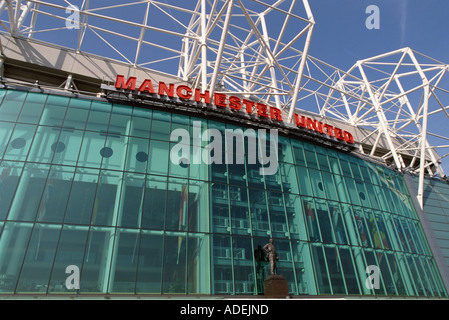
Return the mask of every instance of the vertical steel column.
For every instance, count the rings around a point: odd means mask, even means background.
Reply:
[[[217,54],[210,86],[210,95],[213,96],[218,75],[223,55],[224,47],[225,46],[230,22],[230,17],[231,19],[234,4],[234,0],[228,0],[225,5],[225,6],[229,6],[228,7],[223,28],[222,33],[221,39],[219,45],[218,53]]]
[[[207,13],[206,8],[206,0],[201,0],[201,14],[200,18],[201,22],[201,44],[200,42],[201,50],[201,87],[203,91],[207,90],[207,49],[206,36],[207,32],[206,27],[206,17]]]
[[[307,60],[308,52],[310,47],[311,39],[315,22],[312,12],[309,5],[308,0],[302,0],[309,19],[310,23],[308,27],[308,31],[305,44],[304,50],[302,55],[297,77],[296,78],[296,83],[294,88],[293,95],[291,100],[291,104],[288,117],[288,122],[293,123],[293,118],[297,100],[302,80],[304,70]]]
[[[114,211],[112,221],[112,225],[114,230],[109,243],[109,249],[106,258],[105,275],[103,285],[103,292],[108,292],[113,288],[115,280],[115,272],[117,261],[118,246],[120,239],[120,233],[117,232],[117,227],[120,226],[123,216],[123,209],[126,192],[125,179],[125,169],[127,154],[129,144],[132,122],[128,120],[126,128],[126,132],[124,144],[124,151],[122,155],[120,178],[117,187],[117,191],[115,197]]]

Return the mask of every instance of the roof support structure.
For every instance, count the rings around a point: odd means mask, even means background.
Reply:
[[[317,113],[321,117],[335,118],[357,128],[372,130],[370,135],[361,138],[360,152],[379,159],[401,171],[407,170],[420,175],[421,179],[429,172],[444,176],[441,160],[449,154],[448,140],[442,132],[430,132],[429,124],[433,119],[448,120],[449,91],[441,87],[445,82],[448,65],[418,53],[407,47],[358,61],[347,71],[343,71],[309,55],[315,22],[308,0],[207,0],[171,2],[148,0],[112,4],[84,0],[79,10],[80,23],[77,31],[65,29],[69,1],[59,2],[52,0],[0,0],[0,32],[17,37],[45,41],[49,38],[56,45],[72,48],[79,53],[90,53],[121,61],[134,68],[155,71],[173,76],[195,88],[217,92],[233,92],[242,96],[283,110],[286,121],[293,123],[296,110],[305,110]],[[132,18],[122,13],[133,12]],[[298,31],[294,33],[287,32],[290,28]]]

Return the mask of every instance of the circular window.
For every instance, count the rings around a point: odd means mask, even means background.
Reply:
[[[23,138],[17,138],[12,141],[11,142],[11,147],[15,149],[19,149],[24,147],[26,143],[26,140]]]
[[[64,143],[60,142],[52,144],[51,149],[53,151],[57,153],[59,153],[65,150],[65,146],[66,147]]]
[[[188,159],[184,158],[181,158],[179,161],[179,165],[183,168],[188,168]]]
[[[362,192],[360,192],[359,195],[362,200],[365,200],[366,198],[365,194]]]
[[[136,155],[136,160],[140,162],[146,162],[148,159],[148,157],[147,153],[143,152],[138,152]]]
[[[101,156],[107,158],[111,157],[113,153],[113,150],[109,147],[105,147],[100,150],[100,152]]]
[[[322,182],[320,182],[318,183],[318,187],[321,191],[325,191],[324,190]]]

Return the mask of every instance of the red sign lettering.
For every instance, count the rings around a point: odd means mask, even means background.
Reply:
[[[252,101],[240,98],[236,96],[228,96],[223,93],[213,93],[214,105],[219,108],[228,108],[234,111],[240,111],[244,105],[247,114],[253,114],[254,107],[258,117],[269,119],[273,121],[283,122],[282,113],[280,109],[260,103],[256,103]],[[300,116],[295,113],[294,116],[295,126],[315,132],[351,144],[355,142],[352,134],[339,128],[305,116]],[[193,99],[196,102],[200,103],[211,104],[211,99],[210,92],[206,90],[203,93],[198,87],[194,91],[186,85],[179,85],[175,88],[174,84],[166,84],[161,81],[158,84],[158,89],[157,94],[160,96],[167,96],[174,99],[175,95],[180,99],[186,101]],[[126,80],[123,75],[117,75],[115,87],[117,89],[136,91],[136,77],[130,77]],[[151,80],[145,79],[140,86],[137,91],[141,93],[156,94]]]

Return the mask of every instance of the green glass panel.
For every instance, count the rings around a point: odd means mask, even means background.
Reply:
[[[358,181],[362,181],[362,174],[356,157],[348,156],[349,162],[354,179]]]
[[[188,203],[190,203],[189,208],[189,214],[188,227],[189,231],[198,232],[209,232],[210,225],[209,200],[209,184],[206,182],[191,180],[189,182],[189,194]]]
[[[21,161],[25,161],[28,155],[30,148],[36,129],[36,125],[17,124],[14,129],[4,155],[4,159],[10,160]],[[35,154],[35,150],[32,150],[29,157],[31,161],[34,161]],[[39,140],[39,137],[34,138]]]
[[[89,115],[89,111],[91,106],[92,101],[90,100],[71,98],[69,104],[63,124],[63,127],[70,129],[75,129],[84,130],[86,126],[87,119]]]
[[[124,227],[137,228],[142,226],[142,212],[146,195],[145,180],[145,175],[135,174],[125,174],[121,189],[120,202],[120,211],[117,223],[118,226]]]
[[[375,189],[373,185],[369,183],[365,183],[364,187],[366,188],[365,200],[362,200],[367,202],[369,201],[371,207],[375,209],[381,209],[381,207],[379,201],[380,196],[379,195],[375,193]]]
[[[211,294],[210,264],[211,258],[210,251],[211,253],[210,237],[209,235],[192,233],[189,233],[187,245],[188,245],[187,252],[187,294]]]
[[[331,171],[335,174],[341,175],[343,174],[342,170],[340,166],[340,162],[338,158],[338,156],[336,152],[329,152],[328,157],[329,162],[331,169]]]
[[[167,175],[168,171],[169,159],[169,143],[162,141],[151,140],[150,142],[149,157],[147,171],[147,173],[162,175]]]
[[[323,185],[325,192],[326,190],[326,198],[330,200],[337,201],[339,201],[339,199],[337,191],[334,180],[334,176],[331,173],[323,171],[321,173],[323,180],[322,187]]]
[[[146,171],[148,161],[149,157],[149,140],[145,139],[133,137],[127,139],[128,143],[127,152],[126,165],[125,170],[128,171],[140,173],[145,173]]]
[[[309,196],[313,196],[313,194],[311,184],[309,177],[309,173],[307,169],[303,167],[297,165],[296,169],[298,181],[299,183],[300,195]]]
[[[340,257],[342,272],[346,286],[347,292],[349,294],[360,294],[360,290],[359,285],[357,274],[352,254],[350,248],[344,247],[339,247],[338,252]],[[361,284],[364,285],[364,283]]]
[[[116,226],[119,216],[119,205],[118,205],[121,193],[121,184],[122,176],[118,172],[110,171],[101,171],[98,181],[95,197],[94,206],[92,212],[91,223],[92,225],[111,226]]]
[[[191,161],[188,168],[189,170],[189,177],[190,179],[201,180],[209,180],[209,165],[205,163],[202,159],[202,154],[203,150],[201,147],[197,146],[192,146],[190,149],[190,159]]]
[[[388,261],[393,279],[394,282],[397,290],[396,294],[401,296],[405,296],[410,295],[407,291],[399,265],[395,255],[392,253],[385,253],[386,258],[388,258]]]
[[[272,232],[271,233],[273,237],[285,238],[289,239],[289,234],[288,225],[286,219],[286,211],[284,206],[284,202],[282,193],[269,191],[267,193],[269,212],[270,216],[271,228]]]
[[[54,265],[52,269],[51,278],[48,291],[50,293],[69,293],[73,294],[75,291],[67,288],[66,283],[67,278],[69,275],[65,273],[68,266],[76,266],[80,271],[82,264],[87,242],[88,228],[87,226],[82,226],[64,225],[61,233],[55,258]]]
[[[361,159],[358,159],[359,164],[361,173],[364,181],[367,183],[372,183],[372,181],[371,176],[365,161]]]
[[[386,237],[385,233],[380,234],[376,224],[376,219],[372,210],[368,209],[364,209],[365,215],[365,219],[367,227],[368,232],[375,248],[380,249],[384,248],[384,240],[386,243]]]
[[[231,237],[226,235],[214,234],[212,240],[213,252],[212,256],[213,256],[211,263],[211,269],[213,274],[212,289],[212,294],[234,294],[234,280],[232,267],[233,263],[232,251],[231,244]]]
[[[105,135],[95,132],[85,132],[82,143],[79,157],[78,162],[78,166],[96,168],[100,168],[103,157],[102,154],[106,156],[111,156],[105,150]]]
[[[178,179],[170,178],[168,182],[167,193],[167,202],[166,215],[165,228],[166,230],[183,231],[187,231],[188,225],[188,218],[189,198],[188,181],[184,179]]]
[[[0,107],[0,118],[4,121],[16,121],[18,117],[27,94],[26,92],[10,90],[8,90],[5,95],[2,103]]]
[[[307,236],[306,229],[304,222],[304,214],[302,209],[301,200],[299,196],[290,194],[284,194],[285,209],[287,214],[288,224],[291,239],[307,240]]]
[[[132,128],[131,135],[137,137],[148,139],[150,135],[151,126],[152,110],[151,110],[135,107],[133,111],[132,118],[132,124],[133,122]]]
[[[0,122],[0,157],[3,157],[3,155],[6,149],[11,136],[13,131],[14,125],[13,123],[4,122]]]
[[[47,99],[47,95],[38,93],[29,92],[26,99],[21,111],[18,121],[19,122],[34,124],[38,124],[40,120],[41,115],[44,108],[45,103]]]
[[[112,135],[108,133],[104,147],[104,149],[100,149],[100,156],[102,156],[102,162],[101,167],[104,169],[114,170],[118,170],[123,171],[126,166],[126,161],[127,147],[129,143],[130,137],[126,136],[121,135],[121,136]]]
[[[413,258],[410,254],[406,254],[406,262],[411,274],[410,274],[413,280],[414,288],[417,293],[418,296],[426,296],[425,294],[423,281]]]
[[[282,239],[276,239],[273,243],[275,246],[279,259],[276,263],[276,273],[282,275],[287,281],[288,288],[289,290],[289,294],[293,295],[297,295],[297,289],[294,268],[293,261],[294,263],[293,253],[290,241]]]
[[[189,155],[190,157],[190,146],[179,143],[170,143],[170,155],[168,164],[169,166],[169,175],[176,177],[188,178],[189,174],[190,161]],[[177,153],[173,150],[178,150],[178,153]]]
[[[270,234],[270,224],[268,214],[267,202],[266,193],[264,190],[254,189],[250,189],[249,194],[251,213],[251,221],[252,225],[253,235],[258,236],[266,236]]]
[[[170,124],[171,120],[170,113],[154,110],[153,113],[151,131],[151,136],[150,134],[151,139],[156,140],[169,141],[170,139]]]
[[[90,223],[93,208],[98,205],[95,200],[99,171],[94,169],[77,168],[73,179],[66,211],[64,223],[69,223],[85,225]]]
[[[316,210],[315,204],[312,198],[304,198],[303,196],[303,205],[308,234],[309,236],[309,240],[314,242],[319,241],[321,241],[319,230],[318,222],[318,218]]]
[[[388,270],[387,269],[384,275],[383,270],[379,264],[379,260],[382,256],[382,252],[378,251],[375,251],[371,249],[365,249],[364,252],[365,257],[367,266],[374,266],[378,268],[379,274],[379,287],[378,289],[374,288],[371,290],[373,290],[375,295],[386,295],[386,285],[389,283],[384,281],[388,280],[387,281],[392,279]],[[393,292],[390,287],[388,290],[391,292]],[[382,265],[385,266],[385,263]]]
[[[89,233],[85,251],[83,265],[80,274],[80,293],[107,293],[110,272],[114,247],[115,233],[115,228],[97,227],[91,227]]]
[[[146,185],[143,208],[142,215],[142,227],[147,229],[162,230],[165,224],[165,216],[167,196],[167,180],[165,177],[161,177],[148,175],[146,179]]]
[[[14,293],[17,283],[26,251],[27,245],[29,241],[33,226],[31,223],[15,222],[6,222],[3,228],[3,230],[0,236],[0,274],[1,280],[0,293]]]
[[[34,161],[44,163],[51,163],[56,150],[59,148],[58,141],[60,133],[60,128],[40,126],[38,126],[31,148],[30,154],[28,158],[29,161]]]
[[[112,110],[108,130],[109,133],[115,135],[131,135],[130,121],[131,123],[132,106],[126,106],[118,104],[114,104],[112,107]]]
[[[299,194],[299,189],[297,180],[296,169],[294,165],[285,163],[280,163],[279,166],[282,182],[283,191],[286,193],[290,193]]]
[[[212,231],[220,233],[230,233],[231,229],[230,217],[229,206],[229,195],[228,186],[223,184],[213,183],[210,186],[211,190],[210,194],[211,208],[211,215]]]
[[[37,216],[37,220],[41,222],[47,222],[62,223],[68,200],[69,194],[71,189],[75,168],[71,167],[65,167],[53,166],[50,171],[44,189]]]
[[[42,116],[40,122],[41,125],[56,126],[61,127],[66,113],[70,98],[62,96],[49,95],[44,108]]]
[[[53,240],[59,238],[61,227],[61,225],[36,224],[34,227],[27,253],[24,261],[16,291],[18,293],[27,293],[44,294],[46,293],[56,251],[57,241]]]
[[[357,192],[360,203],[363,207],[372,207],[370,200],[370,198],[364,183],[358,180],[355,180],[356,188],[357,188]]]
[[[402,284],[401,280],[399,278],[397,274],[395,279],[393,274],[392,276],[390,267],[389,267],[387,254],[385,252],[377,251],[376,250],[376,254],[379,265],[380,274],[385,286],[387,294],[390,295],[398,295],[399,293],[397,286],[398,284]]]
[[[314,146],[306,143],[304,145],[304,152],[308,168],[318,169],[318,163]]]
[[[315,283],[314,273],[314,269],[308,243],[301,241],[292,241],[292,251],[295,267],[297,283],[298,293],[299,294],[317,295],[317,289]]]
[[[358,207],[351,207],[353,213],[356,231],[358,232],[358,237],[361,245],[365,247],[372,247],[373,245],[371,240],[370,231],[367,225],[366,219],[365,218],[365,214],[362,208]]]
[[[15,192],[19,181],[22,170],[24,164],[19,162],[14,162],[2,161],[0,168],[1,171],[0,176],[0,220],[6,219],[10,206],[14,197]]]
[[[164,239],[164,261],[162,291],[165,294],[186,294],[186,287],[187,249],[187,238],[185,233],[178,232],[174,233],[169,233],[167,232]]]
[[[313,169],[309,169],[310,176],[310,180],[313,191],[313,195],[318,198],[326,198],[325,187],[323,180],[319,171]]]
[[[345,182],[348,192],[350,200],[350,204],[351,203],[355,205],[361,205],[361,200],[360,202],[361,196],[357,190],[355,180],[351,179],[352,178],[347,178],[347,176],[345,176]],[[366,200],[366,196],[364,195],[365,198]]]
[[[92,101],[92,103],[87,122],[86,130],[100,132],[106,132],[108,128],[110,117],[111,110],[112,108],[111,104],[98,101]]]
[[[160,294],[162,289],[162,277],[163,255],[164,244],[162,231],[150,231],[142,230],[140,239],[137,275],[136,293],[151,293]]]
[[[51,146],[54,149],[53,164],[70,165],[75,166],[77,163],[84,134],[82,131],[74,130],[63,128],[61,131],[58,142]]]
[[[322,171],[331,172],[331,168],[329,164],[327,155],[325,149],[321,147],[316,146],[317,153],[317,157],[319,164],[320,170]]]
[[[338,203],[334,202],[329,202],[329,209],[330,219],[334,230],[335,238],[332,242],[334,243],[341,244],[348,244],[348,241],[346,233],[346,229],[343,215],[340,207]]]
[[[329,275],[327,269],[327,265],[324,254],[322,245],[318,244],[312,244],[310,248],[311,256],[314,267],[315,273],[316,282],[319,295],[320,294],[332,294],[331,287],[329,280]]]
[[[302,142],[295,140],[291,140],[292,148],[295,161],[295,164],[301,166],[306,166],[304,151],[304,148]]]
[[[8,220],[33,221],[35,220],[46,182],[49,170],[49,166],[30,163],[25,165],[25,166],[10,208],[10,212],[8,216]]]
[[[208,125],[208,121],[205,119],[190,117],[190,131],[191,145],[194,146],[200,146],[205,147],[208,143],[207,131]]]
[[[347,294],[344,279],[342,272],[342,268],[340,260],[340,256],[337,247],[333,246],[324,246],[324,250],[326,255],[326,261],[329,272],[330,280],[332,287],[332,294]]]
[[[117,229],[115,238],[114,251],[112,257],[112,264],[108,286],[109,286],[108,292],[119,293],[134,293],[135,291],[138,256],[140,237],[139,231],[135,229]]]
[[[338,194],[338,198],[339,198],[341,202],[350,203],[352,202],[348,193],[348,189],[347,189],[344,177],[335,174],[333,178],[334,178],[334,181],[336,189]]]
[[[230,204],[230,210],[231,216],[232,232],[235,234],[246,235],[251,234],[251,224],[249,208],[248,203],[248,192],[246,188],[242,187],[234,186],[229,186]]]
[[[353,178],[352,170],[351,169],[350,165],[349,158],[346,154],[340,153],[337,155],[339,156],[340,164],[342,171],[342,175],[347,178]]]
[[[327,243],[334,243],[336,242],[336,238],[334,233],[333,230],[332,224],[329,215],[329,208],[327,202],[320,200],[315,200],[317,216],[319,221],[320,234],[321,233],[322,242]]]
[[[235,294],[254,294],[256,290],[255,283],[254,267],[253,258],[254,257],[252,245],[250,237],[236,237],[238,236],[232,238],[232,243],[234,279],[235,285]]]
[[[294,164],[294,161],[293,154],[289,139],[284,137],[278,137],[278,152],[279,156],[278,157],[278,161],[287,163]]]

